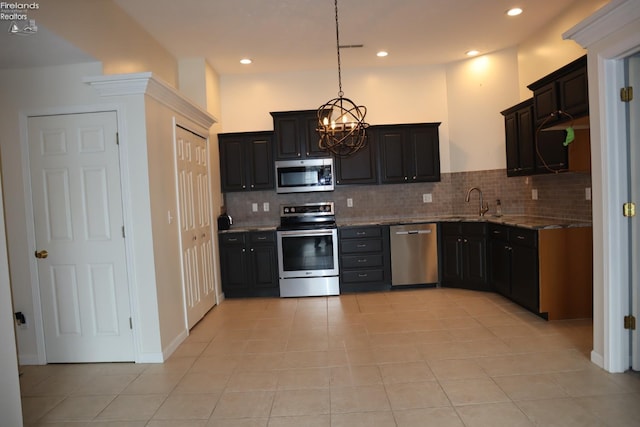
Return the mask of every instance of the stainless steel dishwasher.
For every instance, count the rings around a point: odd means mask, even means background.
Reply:
[[[421,284],[434,284],[438,282],[437,224],[433,223],[418,223],[420,224],[397,225],[390,227],[391,262],[392,274],[392,286],[414,285]]]

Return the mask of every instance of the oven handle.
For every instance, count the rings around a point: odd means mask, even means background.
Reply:
[[[324,229],[322,230],[283,230],[276,232],[283,236],[329,236],[333,235],[335,229]]]

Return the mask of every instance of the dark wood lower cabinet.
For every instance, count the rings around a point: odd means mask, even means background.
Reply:
[[[391,285],[391,277],[389,231],[389,226],[347,226],[339,228],[340,287],[340,292],[376,291],[389,289]]]
[[[442,266],[441,284],[445,286],[484,291],[490,290],[487,279],[486,222],[446,222],[441,224]]]
[[[489,224],[491,266],[490,271],[491,282],[495,291],[511,299],[534,313],[539,314],[539,274],[538,251],[538,231],[517,227]]]
[[[275,231],[256,231],[252,232],[239,232],[223,233],[219,235],[220,247],[220,258],[222,282],[222,289],[226,297],[232,297],[279,296],[278,272],[276,240]]]

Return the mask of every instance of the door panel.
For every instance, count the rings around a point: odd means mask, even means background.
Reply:
[[[46,361],[50,363],[134,361],[133,337],[130,327],[130,307],[124,241],[121,230],[123,224],[116,114],[111,112],[32,117],[28,118],[28,134],[36,251],[47,251],[49,256],[37,258],[37,264],[45,343]]]
[[[628,86],[636,87],[636,95],[628,105],[629,113],[627,118],[629,126],[629,156],[630,200],[636,204],[636,210],[640,207],[640,110],[640,101],[637,88],[640,88],[640,53],[627,59],[628,75]],[[637,214],[631,220],[631,243],[630,254],[631,276],[631,312],[636,318],[636,323],[640,322],[640,266],[637,260],[640,255],[640,219]],[[640,371],[640,328],[637,324],[635,331],[632,331],[631,351],[632,355],[631,366],[633,370]]]
[[[207,140],[180,127],[176,127],[176,153],[179,218],[183,276],[183,286],[185,298],[187,323],[189,330],[215,305],[215,292],[213,268],[213,245],[211,237],[211,222],[210,195]]]

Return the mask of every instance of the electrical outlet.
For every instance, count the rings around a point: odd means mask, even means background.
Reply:
[[[347,207],[353,207],[353,199],[351,198],[347,198]]]
[[[252,212],[258,212],[258,203],[252,203]]]
[[[263,211],[265,212],[269,212],[270,208],[269,202],[263,202]]]
[[[533,189],[532,188],[531,193],[532,200],[538,200],[538,191],[537,189]]]
[[[589,187],[585,188],[585,200],[591,200],[592,196],[591,193],[591,189],[592,188]]]
[[[423,203],[432,203],[432,194],[430,193],[424,193],[423,196]]]

